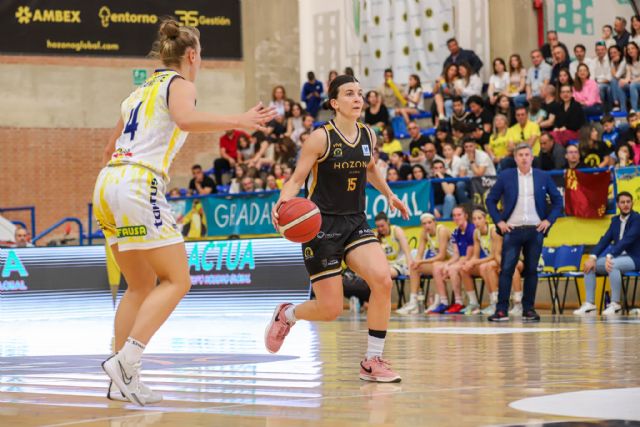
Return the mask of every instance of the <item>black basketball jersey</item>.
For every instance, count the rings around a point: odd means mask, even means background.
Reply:
[[[364,212],[366,207],[365,195],[366,179],[366,171],[372,155],[372,141],[371,130],[364,124],[357,122],[357,138],[352,142],[348,141],[332,120],[323,126],[327,136],[327,146],[324,155],[315,163],[311,172],[307,178],[305,186],[306,196],[317,205],[322,213],[336,215],[355,214]]]

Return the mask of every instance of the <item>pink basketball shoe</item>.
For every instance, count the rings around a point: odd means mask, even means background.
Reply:
[[[277,353],[281,347],[293,324],[291,324],[286,320],[285,311],[288,307],[293,305],[290,303],[283,303],[277,306],[270,322],[267,326],[265,332],[265,346],[270,353]]]
[[[391,363],[377,356],[370,359],[363,360],[360,364],[360,380],[385,383],[395,383],[401,381],[401,377],[391,369]]]

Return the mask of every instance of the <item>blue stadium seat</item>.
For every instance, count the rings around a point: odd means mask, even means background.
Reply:
[[[435,95],[431,92],[425,92],[427,91],[423,92],[423,99],[427,99],[435,97],[433,96]]]
[[[583,273],[580,268],[581,261],[584,250],[584,246],[581,245],[571,246],[564,245],[557,248],[554,265],[556,274],[558,274],[555,287],[557,302],[559,302],[559,293],[558,288],[560,277],[565,279],[564,293],[562,303],[559,307],[560,314],[562,314],[565,306],[569,283],[570,279],[573,279],[579,304],[580,306],[582,304],[577,281],[577,277],[583,277]]]
[[[217,192],[221,194],[225,194],[229,193],[230,187],[230,185],[217,185],[216,188],[217,188]]]
[[[424,111],[420,111],[416,114],[410,115],[410,119],[413,120],[423,119],[427,119],[432,117],[432,115],[430,112]]]

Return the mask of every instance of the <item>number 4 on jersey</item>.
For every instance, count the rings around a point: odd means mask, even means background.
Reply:
[[[135,108],[130,111],[130,115],[127,123],[124,129],[123,133],[125,134],[130,133],[130,140],[133,140],[135,136],[135,133],[138,127],[138,113],[142,103],[141,101]]]

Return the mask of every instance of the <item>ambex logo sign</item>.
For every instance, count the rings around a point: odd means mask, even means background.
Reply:
[[[26,291],[28,288],[25,283],[24,278],[29,276],[26,269],[17,254],[14,250],[6,250],[6,257],[2,263],[1,259],[5,257],[0,257],[0,266],[1,272],[0,291]]]
[[[19,24],[28,24],[37,22],[58,23],[81,23],[80,10],[54,9],[34,9],[33,12],[29,6],[19,6],[16,11],[15,16]]]

